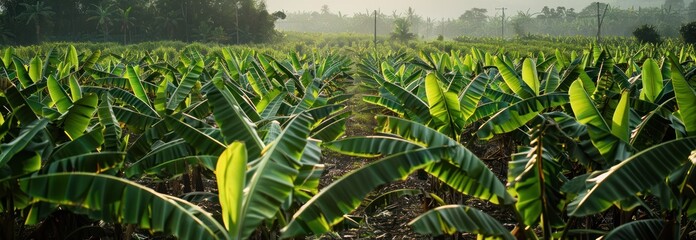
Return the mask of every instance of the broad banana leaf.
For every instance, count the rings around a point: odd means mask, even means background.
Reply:
[[[346,123],[348,119],[352,116],[352,112],[347,112],[335,115],[323,120],[320,125],[317,126],[312,129],[311,137],[317,139],[324,141],[333,141],[344,135],[346,131]]]
[[[0,145],[0,167],[8,163],[12,157],[24,149],[32,140],[39,132],[44,130],[48,123],[48,119],[40,119],[28,124],[21,130],[19,135],[10,142]]]
[[[516,239],[499,221],[482,211],[472,207],[456,205],[447,205],[428,211],[412,221],[408,224],[417,232],[423,234],[431,234],[437,236],[446,234],[450,235],[459,232],[466,232],[475,233],[484,237],[511,240]]]
[[[47,80],[47,87],[49,91],[49,94],[53,102],[56,106],[58,110],[61,114],[67,112],[72,105],[72,100],[68,96],[64,89],[63,89],[58,81],[51,74]]]
[[[84,154],[76,155],[53,161],[45,167],[45,173],[72,172],[88,172],[99,173],[118,167],[123,161],[126,153],[118,152],[93,152]]]
[[[147,96],[147,94],[143,86],[139,76],[135,69],[131,66],[128,66],[124,77],[127,78],[131,89],[133,90],[135,96],[141,100],[148,105],[150,105],[150,102]]]
[[[98,108],[98,115],[100,124],[104,127],[104,143],[103,150],[110,151],[119,151],[121,147],[120,141],[121,143],[122,130],[119,123],[116,118],[114,113],[112,109],[112,105],[113,99],[108,92],[102,95],[101,103]]]
[[[570,103],[576,118],[579,123],[588,125],[588,130],[593,144],[608,161],[613,161],[615,158],[615,152],[617,148],[617,143],[619,143],[619,138],[612,134],[610,126],[606,122],[583,86],[583,82],[577,79],[571,86],[569,90],[570,99]]]
[[[254,230],[263,222],[275,217],[281,206],[294,189],[294,183],[301,167],[301,157],[306,146],[309,133],[309,128],[313,122],[309,114],[303,113],[292,119],[292,120],[274,142],[267,147],[260,159],[253,161],[252,168],[247,171],[246,182],[240,213],[241,219],[237,222],[236,238],[243,239],[249,237]]]
[[[419,97],[397,85],[388,82],[384,82],[383,86],[386,90],[392,94],[398,99],[400,100],[404,110],[407,113],[409,113],[409,117],[411,117],[420,122],[425,123],[429,122],[431,118],[429,111],[429,106],[424,102]]]
[[[404,107],[399,103],[395,101],[391,100],[387,98],[376,96],[364,96],[362,99],[364,102],[380,106],[396,114],[401,117],[403,117],[405,113]]]
[[[143,114],[152,117],[159,118],[158,113],[147,103],[141,100],[134,95],[129,92],[119,88],[111,88],[108,92],[115,98],[120,100],[127,105],[132,106],[134,109]]]
[[[52,174],[37,175],[19,180],[21,189],[38,200],[63,205],[88,209],[90,217],[100,219],[108,222],[115,221],[126,224],[134,224],[139,227],[155,231],[161,231],[182,239],[229,239],[226,231],[211,215],[200,208],[187,202],[173,197],[158,193],[153,190],[127,180],[113,176],[89,173],[56,173]]]
[[[503,61],[496,56],[494,59],[495,65],[499,70],[500,74],[502,75],[503,79],[507,85],[515,94],[524,99],[529,98],[535,96],[533,90],[523,81],[520,78],[513,68]]]
[[[235,141],[243,141],[249,154],[252,158],[260,156],[262,148],[265,146],[258,135],[255,124],[251,121],[241,109],[232,95],[223,85],[222,88],[217,88],[212,90],[207,94],[213,113],[216,122],[221,130],[221,131],[226,143],[230,144]]]
[[[569,215],[574,216],[585,216],[594,214],[605,210],[612,206],[613,203],[631,197],[656,185],[665,181],[666,177],[682,165],[689,161],[689,157],[692,151],[696,149],[696,137],[689,137],[666,142],[649,148],[634,155],[609,169],[608,171],[600,173],[586,182],[592,186],[588,191],[583,193],[577,197],[569,204],[568,209]]]
[[[245,176],[247,161],[246,149],[243,142],[234,142],[227,147],[219,157],[216,165],[215,171],[219,193],[219,198],[222,211],[222,216],[223,222],[228,231],[229,235],[235,237],[240,236],[244,226],[239,223],[244,220],[243,209],[244,193],[243,191],[246,185],[246,180]]]
[[[165,121],[177,135],[185,140],[189,144],[195,148],[200,154],[207,155],[218,155],[225,149],[225,145],[212,137],[184,122],[171,116],[166,116]]]
[[[525,99],[514,103],[500,110],[483,124],[482,124],[477,133],[480,138],[489,139],[493,137],[493,134],[500,134],[513,131],[527,124],[529,121],[538,116],[540,111],[564,105],[569,102],[569,96],[564,93],[550,93]]]
[[[203,71],[204,64],[203,61],[199,61],[192,65],[191,65],[186,73],[182,78],[181,81],[175,91],[167,102],[166,107],[167,110],[175,110],[186,98],[190,93],[192,89],[195,84],[199,79]]]
[[[26,99],[14,85],[4,90],[4,94],[9,104],[12,109],[12,113],[15,118],[19,120],[21,126],[25,126],[32,123],[38,119],[37,115],[35,114],[29,106]],[[0,81],[4,81],[1,78]]]
[[[665,221],[660,219],[648,219],[646,220],[640,220],[627,223],[620,226],[614,229],[602,238],[608,240],[633,239],[658,239],[665,223]]]
[[[696,113],[696,91],[689,82],[685,79],[678,62],[675,62],[674,59],[670,58],[672,63],[671,76],[677,101],[679,108],[678,112],[687,132],[688,136],[696,136]]]
[[[34,83],[39,82],[42,78],[43,77],[42,70],[43,65],[41,59],[37,56],[36,56],[31,60],[29,68],[29,76]]]
[[[32,84],[32,80],[27,72],[27,71],[22,62],[22,60],[16,57],[12,57],[12,61],[15,67],[16,76],[19,80],[22,87],[22,88],[26,88]]]
[[[643,86],[642,90],[640,94],[640,99],[648,101],[654,103],[657,97],[661,92],[663,88],[663,78],[659,67],[656,61],[650,58],[645,60],[642,69],[642,82]]]
[[[73,140],[61,145],[54,151],[49,160],[56,160],[73,156],[81,154],[85,154],[89,153],[96,152],[99,147],[104,143],[104,139],[101,128],[95,128],[89,132]]]
[[[418,123],[398,118],[383,116],[377,116],[378,125],[376,131],[380,133],[390,134],[399,136],[416,144],[429,147],[444,146],[453,146],[455,147],[448,155],[443,157],[448,161],[445,163],[432,165],[425,170],[460,192],[498,204],[511,204],[513,200],[506,190],[505,186],[498,180],[496,176],[477,156],[460,144],[447,136],[423,125]]]
[[[629,98],[630,96],[628,91],[624,91],[621,95],[621,98],[615,110],[612,120],[612,133],[625,143],[629,142],[631,132],[630,127],[630,105]]]
[[[465,120],[461,111],[457,94],[453,92],[448,92],[441,87],[437,75],[433,73],[431,73],[426,76],[425,84],[426,94],[428,100],[429,110],[433,120],[433,126],[440,132],[458,141],[465,126],[463,125]]]
[[[77,78],[73,75],[72,75],[68,77],[69,82],[69,86],[71,94],[72,99],[75,101],[76,101],[82,98],[82,91],[81,87],[78,82]]]
[[[126,178],[131,178],[142,175],[149,169],[170,160],[182,158],[188,156],[194,155],[193,150],[183,139],[179,139],[170,142],[162,143],[153,147],[153,149],[145,156],[128,166],[128,167],[125,171]]]
[[[526,84],[534,93],[537,97],[539,94],[540,88],[541,86],[539,78],[537,73],[537,69],[536,62],[530,58],[526,58],[523,63],[522,70],[522,79]]]
[[[99,98],[96,94],[88,94],[73,103],[69,109],[68,109],[63,122],[64,130],[68,135],[71,139],[75,139],[81,136],[88,126],[93,117],[93,116],[96,111]]]
[[[414,143],[403,139],[386,136],[366,136],[362,137],[354,137],[346,138],[336,141],[323,144],[325,148],[347,155],[359,157],[372,158],[383,156],[387,156],[416,149],[423,148],[423,146]]]
[[[413,150],[383,158],[360,168],[342,177],[326,187],[300,208],[288,225],[281,230],[283,238],[286,238],[310,234],[319,234],[330,231],[332,226],[340,222],[346,214],[356,209],[360,204],[366,195],[380,185],[391,182],[404,179],[413,172],[437,161],[442,154],[446,154],[450,147],[440,147],[436,148]]]
[[[485,77],[485,75],[481,74],[473,79],[466,87],[463,91],[459,97],[461,111],[464,119],[470,119],[474,114],[484,93],[490,78]]]

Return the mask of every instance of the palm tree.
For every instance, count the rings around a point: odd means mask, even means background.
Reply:
[[[27,19],[26,25],[29,25],[30,21],[34,23],[36,38],[38,44],[41,40],[40,34],[41,30],[41,21],[51,23],[51,17],[55,14],[50,6],[46,6],[42,1],[38,1],[33,5],[25,3],[21,3],[22,6],[25,7],[25,11],[17,16],[21,19]]]
[[[113,13],[111,9],[114,5],[109,5],[105,7],[102,5],[92,5],[96,8],[88,10],[88,14],[92,15],[86,21],[97,21],[97,28],[101,30],[103,35],[104,41],[107,41],[108,37],[109,30],[109,26],[114,24],[112,18]]]
[[[168,34],[168,38],[171,39],[173,38],[174,31],[178,25],[180,21],[184,20],[182,16],[181,16],[175,11],[170,11],[169,13],[163,16],[159,16],[156,18],[160,23],[162,27],[166,30]]]
[[[131,11],[131,7],[126,8],[128,9],[118,9],[119,15],[119,21],[121,26],[121,30],[123,34],[123,43],[126,44],[127,42],[127,37],[129,33],[130,27],[134,25],[135,18],[134,20],[134,18],[130,16]]]
[[[8,28],[7,27],[4,22],[0,22],[0,43],[4,44],[8,44],[12,42],[12,41],[15,37],[14,33]]]
[[[416,35],[410,32],[411,23],[405,18],[396,18],[394,21],[394,29],[392,33],[391,34],[391,38],[394,39],[404,42],[414,39]]]

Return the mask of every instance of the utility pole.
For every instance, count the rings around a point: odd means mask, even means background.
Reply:
[[[442,35],[444,40],[445,28],[445,23],[444,18],[441,18],[441,37]]]
[[[604,10],[602,14],[600,16],[600,2],[596,2],[597,10],[597,25],[598,27],[597,32],[597,36],[596,36],[598,45],[601,41],[601,27],[603,23],[603,20],[605,16],[609,6],[609,4],[606,4]]]
[[[501,25],[502,23],[501,31],[501,35],[504,40],[505,20],[505,10],[508,8],[503,7],[501,8],[496,8],[496,10],[502,10],[502,18]]]
[[[374,38],[373,40],[375,48],[377,47],[377,12],[378,11],[374,10]]]

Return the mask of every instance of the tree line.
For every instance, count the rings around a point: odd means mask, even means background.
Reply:
[[[410,31],[420,38],[431,39],[439,36],[454,38],[462,36],[479,37],[501,36],[503,23],[505,24],[504,37],[539,35],[570,36],[582,35],[593,36],[597,33],[597,8],[601,10],[599,14],[603,16],[602,35],[631,36],[635,29],[643,25],[652,25],[665,37],[678,37],[680,25],[696,20],[696,1],[694,0],[687,4],[684,0],[667,0],[659,7],[622,8],[603,3],[592,3],[581,9],[545,6],[541,9],[513,12],[507,12],[503,20],[502,11],[482,8],[472,8],[464,11],[458,18],[436,19],[419,15],[411,8],[403,13],[392,12],[391,14],[377,11],[377,33],[383,35],[394,34],[393,29],[401,32],[404,25],[410,26]],[[329,6],[323,6],[319,12],[299,12],[287,14],[287,19],[277,22],[278,30],[308,32],[350,32],[372,34],[374,30],[374,12],[367,11],[350,15],[331,12]]]
[[[158,40],[167,40],[233,43],[261,42],[269,40],[276,36],[274,23],[277,19],[286,17],[282,12],[269,13],[264,2],[257,0],[210,0],[206,1],[184,0],[59,0],[0,0],[0,44],[32,44],[47,41],[106,41],[127,43]]]

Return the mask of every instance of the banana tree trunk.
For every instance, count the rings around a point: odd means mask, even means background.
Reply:
[[[41,42],[40,33],[40,25],[38,21],[34,21],[35,25],[35,31],[37,44]]]

